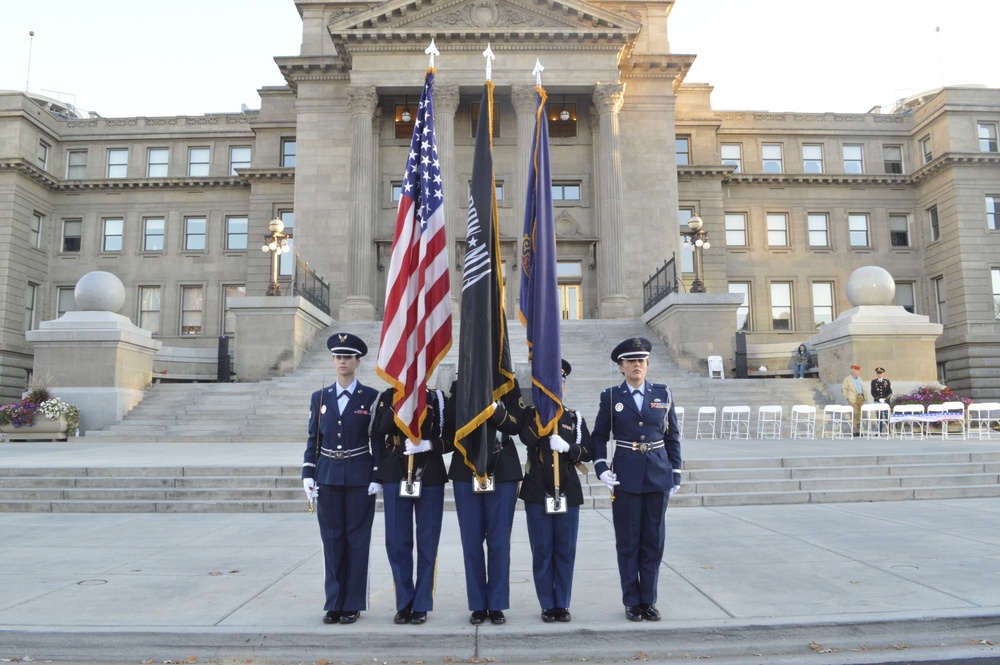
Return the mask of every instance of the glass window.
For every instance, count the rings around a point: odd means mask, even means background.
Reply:
[[[772,330],[792,330],[792,287],[791,283],[783,282],[775,282],[770,285],[772,326]]]
[[[181,335],[199,335],[203,333],[204,313],[204,299],[203,286],[182,286],[181,291]]]
[[[733,144],[728,144],[725,143],[721,144],[721,151],[722,165],[736,166],[735,173],[739,173],[743,171],[742,166],[742,145],[737,143]]]
[[[202,217],[185,218],[185,242],[184,249],[190,251],[204,251],[206,248],[206,218]]]
[[[148,150],[147,177],[154,178],[163,178],[168,177],[169,161],[169,149],[165,148],[151,148]]]
[[[248,217],[227,217],[227,236],[226,249],[231,250],[245,250],[248,246]]]
[[[909,313],[915,313],[915,287],[913,282],[904,282],[896,281],[895,304],[902,307]]]
[[[577,135],[577,108],[575,103],[562,101],[559,105],[552,103],[548,107],[548,129],[550,138],[575,138]]]
[[[390,191],[391,201],[395,203],[399,202],[402,196],[402,183],[399,181],[395,181],[390,184]]]
[[[295,139],[283,139],[282,144],[281,167],[295,167],[296,163],[296,143]]]
[[[108,163],[107,176],[109,179],[116,178],[127,178],[128,154],[128,149],[108,149]]]
[[[246,286],[242,284],[236,285],[223,285],[223,319],[222,323],[224,335],[231,335],[235,334],[235,317],[228,303],[228,298],[244,298],[246,295]]]
[[[883,155],[884,169],[886,174],[903,174],[902,146],[883,146]]]
[[[63,235],[62,252],[80,252],[81,248],[82,232],[82,220],[64,220],[63,225]]]
[[[287,239],[289,248],[289,252],[281,254],[279,260],[279,275],[284,276],[290,276],[294,274],[295,258],[295,254],[294,237]],[[288,210],[277,213],[285,226],[283,233],[293,235],[295,217],[293,211]]]
[[[743,213],[725,213],[726,245],[730,247],[747,247],[746,215]]]
[[[686,136],[677,136],[675,139],[677,165],[685,165],[690,164],[690,139]]]
[[[762,144],[763,173],[783,173],[782,146],[779,144]]]
[[[579,201],[581,198],[581,182],[552,182],[552,197],[553,201]]]
[[[24,332],[34,329],[35,319],[35,309],[38,286],[30,282],[26,284],[25,297],[25,309],[23,327]]]
[[[87,160],[88,153],[84,150],[74,150],[68,152],[67,173],[67,179],[84,179],[86,176]]]
[[[910,247],[908,228],[908,217],[904,214],[889,214],[889,221],[890,243],[892,247]]]
[[[43,171],[47,168],[49,150],[50,146],[44,141],[40,140],[38,145],[37,154],[37,159],[40,167]]]
[[[929,226],[930,238],[932,242],[940,238],[938,215],[936,206],[932,206],[926,210],[928,224]]]
[[[1000,230],[1000,196],[996,195],[988,195],[985,197],[986,207],[986,214],[987,228],[990,230]]]
[[[979,144],[981,152],[998,152],[998,145],[997,124],[988,122],[978,122],[978,132]]]
[[[802,148],[804,173],[823,173],[823,149],[822,145],[804,145]]]
[[[751,331],[751,315],[750,282],[730,282],[728,285],[728,292],[732,294],[739,294],[743,296],[743,302],[737,309],[737,318],[736,325],[737,331]]]
[[[32,212],[31,225],[29,235],[29,242],[31,246],[37,248],[41,246],[41,232],[43,221],[43,216],[37,212]]]
[[[557,264],[557,278],[578,279],[582,277],[582,267],[580,261],[559,261]]]
[[[870,247],[870,238],[868,220],[868,215],[864,214],[848,214],[850,247]]]
[[[995,268],[991,270],[991,286],[993,298],[993,307],[995,320],[1000,320],[1000,269]]]
[[[943,325],[947,325],[947,305],[945,285],[943,277],[937,277],[932,280],[935,297],[935,301],[937,318],[937,322]]]
[[[247,169],[251,167],[251,147],[248,146],[230,147],[230,166],[229,171],[230,175],[237,175],[236,169]]]
[[[922,156],[923,164],[929,163],[933,158],[933,151],[930,136],[928,136],[920,140],[920,147]]]
[[[161,308],[160,287],[156,286],[139,286],[139,302],[138,323],[139,327],[144,329],[155,335],[160,333],[161,327]]]
[[[195,147],[189,149],[188,177],[203,177],[209,175],[210,163],[210,149],[206,147]]]
[[[57,311],[56,316],[58,318],[69,312],[77,311],[75,300],[75,287],[57,287]]]
[[[818,328],[833,321],[834,315],[833,286],[832,282],[813,282],[812,287],[814,328]]]
[[[844,172],[848,174],[860,174],[864,172],[863,163],[863,145],[846,145],[843,147],[844,155]]]
[[[821,213],[811,213],[807,215],[808,241],[810,247],[818,247],[825,248],[830,247],[828,215]]]
[[[143,240],[143,251],[152,252],[158,252],[163,251],[164,247],[165,219],[161,218],[148,218],[144,219]]]
[[[117,218],[104,219],[102,251],[107,252],[121,252],[123,244],[123,228],[124,224],[123,219]]]
[[[768,213],[766,217],[768,245],[771,247],[788,247],[787,215],[781,214]]]

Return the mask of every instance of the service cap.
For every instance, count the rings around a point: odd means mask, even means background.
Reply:
[[[652,348],[652,344],[648,339],[641,337],[633,337],[622,342],[615,347],[611,353],[611,359],[616,362],[629,359],[635,359],[648,358]]]
[[[344,332],[331,335],[327,341],[327,347],[333,355],[362,357],[366,355],[368,350],[364,341],[359,337],[353,334]]]

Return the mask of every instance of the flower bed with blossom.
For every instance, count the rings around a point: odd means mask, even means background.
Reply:
[[[50,398],[38,404],[27,400],[23,400],[17,403],[0,406],[0,426],[8,425],[17,428],[31,427],[39,416],[52,420],[58,420],[61,416],[66,419],[68,432],[75,433],[79,425],[80,411],[78,407],[68,404],[57,398]]]
[[[974,401],[970,398],[962,397],[956,394],[949,388],[941,384],[935,383],[923,386],[906,395],[895,395],[889,400],[890,406],[915,404],[920,405],[926,410],[928,405],[941,404],[948,402],[961,402],[965,409]]]

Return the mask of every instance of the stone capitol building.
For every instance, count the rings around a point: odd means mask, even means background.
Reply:
[[[168,347],[216,348],[219,337],[235,333],[227,300],[265,294],[271,282],[271,254],[260,250],[272,219],[282,219],[293,249],[279,260],[278,281],[287,293],[305,265],[329,285],[330,316],[340,321],[381,320],[397,201],[431,39],[437,43],[436,120],[456,300],[460,283],[475,130],[484,76],[483,49],[491,42],[496,99],[494,152],[508,316],[517,311],[519,243],[534,115],[533,66],[537,56],[545,66],[560,282],[564,319],[637,318],[644,312],[644,282],[674,256],[682,291],[690,290],[697,266],[707,292],[742,295],[731,326],[762,354],[785,355],[851,306],[844,293],[848,276],[860,266],[879,265],[895,278],[895,303],[944,327],[936,343],[937,378],[959,393],[979,400],[1000,397],[1000,90],[971,85],[936,89],[866,113],[804,113],[712,108],[712,85],[685,80],[696,55],[670,52],[670,0],[464,0],[359,2],[346,0],[294,0],[302,20],[301,53],[274,57],[287,85],[261,88],[261,109],[196,116],[104,118],[34,94],[0,90],[0,402],[18,400],[34,364],[25,332],[74,309],[74,284],[92,270],[114,273],[127,287],[122,313]],[[701,218],[712,245],[695,256],[682,235],[693,215]]]

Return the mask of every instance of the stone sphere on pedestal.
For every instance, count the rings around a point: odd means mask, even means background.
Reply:
[[[85,275],[77,282],[74,292],[75,305],[79,311],[101,311],[118,312],[122,307],[125,301],[125,287],[119,278],[111,273],[103,271],[94,271]]]
[[[848,279],[846,287],[846,295],[852,306],[887,306],[893,304],[895,292],[895,281],[889,272],[879,266],[864,266],[853,271]]]

